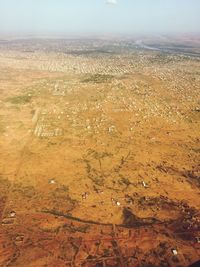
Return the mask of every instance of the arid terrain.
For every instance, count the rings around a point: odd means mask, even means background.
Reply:
[[[62,267],[66,266],[101,267],[186,267],[200,259],[200,56],[200,37],[183,36],[175,38],[164,37],[117,40],[29,39],[0,39],[0,238],[0,267]]]

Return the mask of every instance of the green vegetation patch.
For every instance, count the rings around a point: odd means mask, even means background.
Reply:
[[[87,83],[103,83],[110,82],[113,78],[115,76],[111,75],[99,74],[93,74],[95,75],[90,75],[90,76],[82,80],[82,82]]]
[[[21,96],[16,96],[7,98],[6,101],[11,103],[14,104],[25,104],[30,102],[31,100],[31,96],[25,95],[19,95]]]

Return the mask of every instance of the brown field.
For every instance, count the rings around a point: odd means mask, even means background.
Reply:
[[[0,42],[0,240],[0,267],[62,267],[67,266],[102,267],[106,266],[149,267],[185,267],[200,259],[200,212],[200,71],[199,42],[195,39],[194,49],[187,50],[187,46],[178,50],[163,51],[150,49],[150,40],[145,45],[140,41],[131,43],[97,40],[88,41],[44,40],[13,40]],[[164,39],[160,44],[163,48]],[[169,40],[167,46],[169,50]]]

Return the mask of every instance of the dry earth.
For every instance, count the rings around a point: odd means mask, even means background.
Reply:
[[[200,58],[186,53],[153,51],[143,47],[126,47],[119,51],[121,43],[117,47],[110,45],[108,54],[104,51],[106,47],[96,41],[97,52],[93,51],[85,44],[84,49],[76,46],[77,50],[73,51],[74,44],[68,45],[65,53],[63,44],[59,39],[55,42],[60,49],[50,48],[44,40],[40,42],[41,47],[35,49],[33,39],[29,42],[22,41],[2,42],[0,46],[0,235],[0,267],[6,267],[103,266],[158,266],[185,267],[200,259],[200,246],[198,242],[200,235],[200,164],[200,71]]]

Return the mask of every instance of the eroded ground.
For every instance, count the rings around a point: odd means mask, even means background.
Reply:
[[[200,181],[200,120],[200,101],[199,97],[200,79],[200,58],[193,55],[148,50],[137,46],[142,42],[136,42],[136,47],[125,46],[120,50],[121,44],[104,45],[99,41],[91,48],[84,44],[68,44],[65,51],[62,41],[56,40],[56,50],[45,43],[35,49],[33,41],[2,42],[0,53],[0,216],[0,266],[27,267],[62,266],[188,266],[200,258],[199,234],[200,228],[200,195],[199,191]]]

